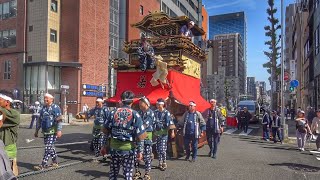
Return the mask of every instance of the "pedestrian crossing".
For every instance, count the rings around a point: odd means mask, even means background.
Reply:
[[[252,133],[255,128],[248,128],[248,129],[246,133],[242,130],[243,131],[236,129],[232,128],[234,129],[229,129],[223,133],[226,134],[235,134],[236,135],[237,134],[241,136],[247,136],[251,134],[249,133]]]
[[[320,151],[311,151],[309,152],[316,156],[316,158],[319,162],[320,160]]]

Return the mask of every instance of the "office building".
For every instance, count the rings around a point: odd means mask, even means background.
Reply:
[[[243,56],[244,56],[241,36],[238,32],[234,34],[227,34],[219,35],[215,36],[213,40],[208,41],[208,54],[207,73],[207,77],[208,89],[216,94],[216,97],[219,98],[220,102],[226,102],[226,94],[231,98],[235,104],[238,99],[240,94],[245,94],[245,74]],[[225,89],[227,89],[230,93],[226,93]],[[209,94],[213,94],[210,91]],[[219,95],[216,93],[220,93]]]
[[[255,99],[257,99],[257,93],[256,84],[255,77],[247,77],[247,95],[251,96]]]
[[[98,0],[92,2],[73,0],[64,1],[60,0],[23,1],[17,0],[10,0],[12,1],[1,1],[0,6],[7,8],[7,2],[9,3],[9,14],[7,14],[7,10],[0,12],[1,43],[6,45],[0,48],[0,60],[4,62],[4,76],[8,81],[4,83],[0,82],[0,89],[5,89],[11,91],[17,90],[17,98],[23,101],[25,105],[29,105],[37,101],[44,102],[44,94],[48,92],[54,95],[55,103],[59,104],[64,112],[68,105],[67,113],[75,114],[81,111],[81,107],[85,104],[94,107],[96,96],[106,96],[105,87],[108,82],[108,74],[105,69],[108,69],[109,41],[109,2],[102,0]],[[68,88],[66,94],[62,87]],[[9,33],[10,41],[7,41],[8,37],[7,33]]]

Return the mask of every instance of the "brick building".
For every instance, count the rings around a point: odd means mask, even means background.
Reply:
[[[39,1],[33,0],[0,0],[0,58],[1,68],[0,72],[3,76],[4,81],[0,81],[0,89],[6,89],[11,91],[15,89],[19,91],[17,98],[23,100],[26,105],[33,103],[37,100],[43,102],[45,92],[48,92],[54,95],[56,103],[64,107],[64,100],[65,96],[60,85],[67,85],[70,87],[67,93],[66,100],[74,102],[68,105],[68,112],[74,114],[81,111],[81,107],[85,104],[93,106],[95,102],[96,96],[107,96],[102,91],[107,89],[105,87],[108,83],[109,30],[109,1],[99,0],[92,2],[81,0],[43,0]]]
[[[10,91],[18,90],[15,98],[22,98],[21,92],[23,92],[23,66],[24,58],[26,54],[26,43],[25,39],[26,35],[25,28],[26,30],[26,6],[25,1],[21,0],[0,0],[0,89],[4,89]]]

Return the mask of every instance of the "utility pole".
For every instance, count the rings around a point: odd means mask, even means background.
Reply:
[[[108,69],[108,85],[109,83],[108,90],[108,98],[115,96],[113,95],[114,87],[114,74],[113,61],[111,53],[112,52],[111,50],[111,46],[109,46],[109,54]]]
[[[286,125],[286,121],[284,113],[284,82],[285,84],[284,77],[284,4],[283,0],[281,0],[281,89],[280,93],[281,93],[280,99],[281,97],[281,118],[283,122],[283,138],[287,138],[288,136],[288,126]]]

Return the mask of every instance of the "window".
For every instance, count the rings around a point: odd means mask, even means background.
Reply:
[[[6,29],[5,31],[2,31],[2,47],[4,48],[8,48],[9,46],[9,33]]]
[[[140,14],[143,15],[143,7],[144,6],[140,5]]]
[[[16,30],[10,30],[9,33],[8,41],[9,41],[8,47],[15,47],[16,45]]]
[[[33,26],[29,26],[29,32],[32,32],[33,30]]]
[[[2,13],[3,15],[2,7],[3,9],[3,4],[0,3],[0,21],[2,18]]]
[[[7,60],[6,62],[5,60],[4,69],[4,79],[6,80],[10,80],[11,78],[11,61]]]
[[[309,46],[309,40],[307,40],[306,44],[305,42],[304,51],[304,60],[306,63],[307,58],[308,60]]]
[[[52,29],[50,29],[50,40],[51,42],[55,42],[56,44],[57,40],[57,31]]]
[[[3,46],[2,33],[2,31],[0,31],[0,48],[4,47]]]
[[[9,17],[16,17],[17,13],[17,0],[12,0],[11,2],[10,0],[9,11]]]
[[[58,4],[57,0],[51,0],[51,11],[56,12],[58,11]]]
[[[28,60],[27,58],[28,62],[32,62],[32,56],[28,56]]]
[[[8,1],[7,3],[3,3],[2,7],[3,5],[2,15],[2,19],[6,19],[9,18],[10,12],[9,14],[10,10],[9,12],[10,3]]]
[[[181,3],[180,6],[181,11],[185,13],[186,15],[188,13],[186,7],[185,9],[185,5],[184,7]]]

